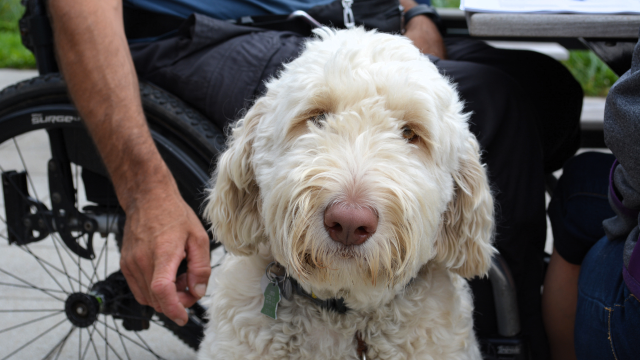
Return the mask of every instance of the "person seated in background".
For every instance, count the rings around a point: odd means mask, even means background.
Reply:
[[[569,161],[559,181],[548,210],[554,237],[554,249],[544,283],[543,302],[543,313],[553,359],[636,359],[640,353],[640,253],[638,244],[640,209],[640,44],[635,47],[631,69],[620,78],[611,88],[606,101],[604,125],[605,142],[613,154],[584,153]]]
[[[282,14],[328,4],[329,0],[285,0],[264,2],[257,0],[221,0],[216,2],[199,0],[91,0],[55,0],[49,2],[56,49],[60,67],[72,97],[93,138],[111,176],[119,201],[127,216],[121,259],[121,268],[136,299],[143,304],[148,304],[183,326],[188,318],[184,309],[204,295],[210,271],[208,260],[208,237],[197,217],[181,198],[171,174],[156,149],[146,124],[139,97],[138,78],[152,82],[176,95],[200,111],[222,130],[237,117],[240,111],[264,91],[264,81],[277,74],[282,65],[299,54],[305,38],[293,32],[269,31],[236,25],[226,21],[248,15]],[[579,146],[579,121],[583,94],[579,85],[562,65],[547,56],[532,52],[495,49],[482,42],[468,39],[443,38],[429,11],[407,16],[418,4],[412,0],[400,0],[405,12],[404,34],[454,82],[466,105],[465,111],[472,113],[470,127],[481,144],[499,209],[496,245],[510,266],[516,282],[524,337],[529,338],[536,358],[546,358],[546,342],[540,312],[540,286],[542,282],[542,261],[546,232],[544,197],[544,174],[559,168]],[[176,268],[186,256],[188,268],[186,277],[176,280]],[[143,31],[136,36],[131,32],[136,29]]]

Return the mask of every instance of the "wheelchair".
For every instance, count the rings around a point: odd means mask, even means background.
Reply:
[[[20,24],[24,44],[34,52],[40,76],[9,87],[0,92],[0,172],[2,176],[2,194],[0,206],[0,239],[3,255],[10,262],[0,264],[0,359],[19,359],[28,351],[36,351],[43,359],[74,358],[113,358],[126,359],[146,357],[159,359],[184,357],[185,346],[197,351],[206,321],[204,305],[197,303],[189,309],[189,323],[181,328],[162,314],[136,302],[119,268],[119,256],[125,219],[103,163],[70,98],[55,61],[51,30],[43,0],[22,0],[27,10]],[[224,132],[201,114],[168,92],[149,83],[140,82],[140,90],[143,107],[156,146],[175,178],[183,198],[198,215],[211,171],[218,156],[224,149]],[[504,260],[497,254],[490,271],[489,281],[472,281],[476,306],[476,330],[485,359],[529,359],[526,342],[519,337],[520,329],[514,282]],[[173,332],[176,341],[159,348],[150,345],[149,339],[163,329]],[[224,255],[224,249],[211,240],[212,267],[216,266]],[[10,331],[21,340],[13,344],[3,340]],[[185,272],[184,262],[178,272]]]

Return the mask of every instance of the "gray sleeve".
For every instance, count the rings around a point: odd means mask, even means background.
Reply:
[[[607,237],[611,240],[626,236],[625,249],[623,257],[625,266],[628,266],[630,255],[634,248],[640,232],[638,226],[639,220],[638,215],[634,216],[636,219],[626,216],[630,212],[620,212],[612,200],[612,196],[619,199],[625,209],[636,210],[640,209],[640,41],[634,49],[631,69],[622,76],[612,87],[607,97],[605,108],[604,131],[605,142],[621,164],[615,170],[613,176],[613,190],[616,194],[609,194],[612,207],[617,214],[614,218],[606,220],[603,223]]]
[[[631,69],[622,76],[612,87],[606,100],[604,126],[604,134],[606,143],[626,171],[627,183],[635,189],[640,191],[640,42],[634,49]]]

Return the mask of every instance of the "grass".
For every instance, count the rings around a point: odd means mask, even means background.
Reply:
[[[571,50],[569,59],[562,62],[569,70],[576,79],[581,85],[586,96],[598,96],[603,97],[607,96],[609,89],[619,77],[591,51],[579,50]]]
[[[18,24],[18,19],[22,16],[24,9],[19,0],[0,0],[0,68],[18,68],[22,69],[29,68],[35,68],[35,60],[33,54],[22,45]]]
[[[18,25],[18,19],[22,16],[24,9],[18,0],[0,0],[0,68],[35,68],[35,60],[32,53],[22,45]],[[611,85],[617,80],[617,76],[591,51],[571,50],[569,60],[562,62],[580,83],[586,96],[606,96]],[[433,5],[437,7],[459,8],[461,0],[432,0]]]
[[[0,31],[0,68],[11,68],[26,69],[35,68],[36,64],[33,54],[22,45],[19,33],[14,32]]]

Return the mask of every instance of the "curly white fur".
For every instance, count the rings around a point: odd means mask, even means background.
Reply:
[[[406,38],[359,29],[339,31],[321,28],[307,44],[304,53],[268,84],[268,91],[233,128],[227,151],[220,157],[205,211],[216,237],[231,254],[214,274],[216,282],[209,310],[210,319],[198,358],[203,359],[356,359],[357,332],[367,344],[368,359],[480,359],[480,355],[473,331],[471,292],[463,278],[486,274],[492,257],[493,203],[475,137],[468,131],[467,116],[452,84]],[[281,300],[276,321],[259,313],[264,299],[259,282],[268,264],[275,259],[307,290],[322,298],[342,297],[351,311],[342,315],[322,309],[306,299],[295,295],[292,301]],[[324,227],[323,215],[328,205],[338,202],[370,207],[378,215],[378,230],[362,245],[346,246],[332,240]],[[418,135],[417,141],[408,141],[402,135],[406,126]]]

